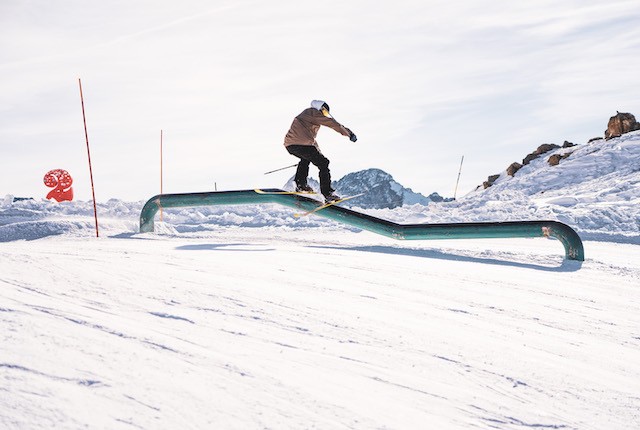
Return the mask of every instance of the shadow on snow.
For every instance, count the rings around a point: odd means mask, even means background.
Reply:
[[[310,245],[309,248],[330,249],[377,253],[443,260],[497,265],[530,269],[554,272],[574,272],[580,270],[584,262],[564,259],[560,266],[552,267],[536,264],[504,260],[488,257],[480,257],[463,255],[431,249],[411,249],[386,246],[360,246],[350,247]]]

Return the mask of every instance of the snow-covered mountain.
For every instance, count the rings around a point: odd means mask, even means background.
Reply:
[[[426,205],[432,202],[432,199],[421,194],[413,192],[410,188],[406,188],[394,180],[391,175],[379,169],[373,168],[348,174],[336,182],[334,187],[340,195],[351,195],[366,192],[366,194],[354,200],[354,204],[364,208],[387,208],[391,209],[405,205],[411,205],[415,204]]]
[[[526,206],[531,218],[552,218],[576,226],[585,233],[594,231],[595,225],[601,233],[618,231],[624,236],[640,236],[640,147],[640,132],[632,132],[610,140],[598,140],[568,148],[559,148],[549,152],[525,165],[511,177],[504,170],[490,188],[477,189],[461,199],[459,210],[482,202],[497,206],[496,216],[501,219],[502,214],[521,211]],[[550,165],[549,158],[553,157],[562,159],[558,165]]]
[[[401,185],[388,173],[376,168],[368,169],[348,174],[332,184],[338,194],[342,196],[347,196],[365,193],[364,195],[352,200],[352,204],[361,208],[374,209],[394,208],[406,205],[412,205],[416,204],[427,205],[432,202],[440,202],[450,200],[433,193],[427,197]],[[315,179],[310,177],[307,183],[319,193],[319,183]],[[285,184],[284,189],[292,190],[296,187],[292,178]]]

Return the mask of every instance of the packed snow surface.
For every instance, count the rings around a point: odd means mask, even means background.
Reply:
[[[138,219],[143,203],[114,200],[99,204],[100,238],[95,237],[92,202],[53,203],[42,200],[15,201],[10,195],[0,202],[0,429],[81,428],[367,429],[476,428],[623,429],[640,428],[640,132],[618,138],[557,151],[573,153],[553,168],[541,156],[511,178],[503,174],[492,188],[472,192],[455,202],[405,206],[391,210],[365,210],[372,215],[403,223],[555,219],[571,225],[584,239],[586,262],[566,261],[559,241],[548,238],[401,242],[343,226],[319,217],[293,218],[291,209],[273,205],[176,209],[165,211],[154,233],[138,234]]]

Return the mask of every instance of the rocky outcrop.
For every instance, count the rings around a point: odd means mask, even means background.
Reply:
[[[523,165],[527,165],[533,160],[539,157],[543,154],[556,149],[560,148],[560,146],[553,144],[542,144],[533,152],[527,155],[523,160]]]
[[[572,151],[561,154],[554,154],[549,157],[548,162],[549,165],[554,166],[559,165],[560,161],[570,156],[572,152]],[[567,141],[565,141],[562,146],[563,149],[574,147],[576,146],[575,144]]]
[[[615,116],[611,117],[608,123],[607,129],[605,131],[605,139],[610,139],[632,131],[640,130],[640,123],[637,122],[635,116],[630,113],[622,113],[618,112]]]
[[[523,165],[517,162],[514,162],[508,167],[506,171],[509,176],[514,176],[516,172],[522,168],[524,166]]]
[[[605,139],[621,136],[623,134],[638,130],[640,130],[640,124],[636,121],[635,116],[629,113],[623,113],[617,112],[616,115],[610,118],[607,129],[605,132]],[[508,176],[514,176],[519,170],[544,154],[557,149],[561,148],[565,149],[575,147],[574,143],[565,140],[562,146],[554,144],[545,144],[541,145],[533,152],[529,154],[522,160],[522,164],[515,162],[508,166],[506,172]],[[547,161],[550,166],[556,166],[564,159],[570,156],[573,151],[572,149],[561,154],[554,154],[548,157]],[[501,175],[491,175],[482,184],[476,188],[484,187],[484,189],[491,187]],[[594,137],[587,142],[590,143],[604,139],[601,137]]]
[[[483,184],[484,189],[488,188],[493,185],[493,183],[501,176],[498,174],[494,175],[492,175],[488,177],[487,181],[484,181]]]
[[[562,159],[564,159],[570,156],[571,154],[569,151],[568,153],[562,154],[554,154],[549,157],[548,162],[549,165],[554,166],[558,165]]]
[[[506,174],[513,177],[520,169],[535,159],[539,158],[541,155],[559,148],[561,146],[554,144],[542,144],[535,151],[529,154],[523,159],[523,163],[514,162],[506,168]],[[491,187],[496,180],[501,176],[499,175],[491,175],[483,182],[482,187],[485,189]],[[550,157],[549,164],[554,165],[558,164],[561,159],[569,156],[569,153],[562,155],[554,155]],[[576,145],[566,140],[561,148],[569,148]]]

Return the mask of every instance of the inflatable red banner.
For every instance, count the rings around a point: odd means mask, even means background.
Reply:
[[[71,187],[73,180],[70,174],[66,170],[60,169],[54,169],[46,173],[44,177],[44,184],[48,187],[54,188],[47,194],[46,199],[53,199],[58,202],[67,201],[73,201],[73,188]]]

